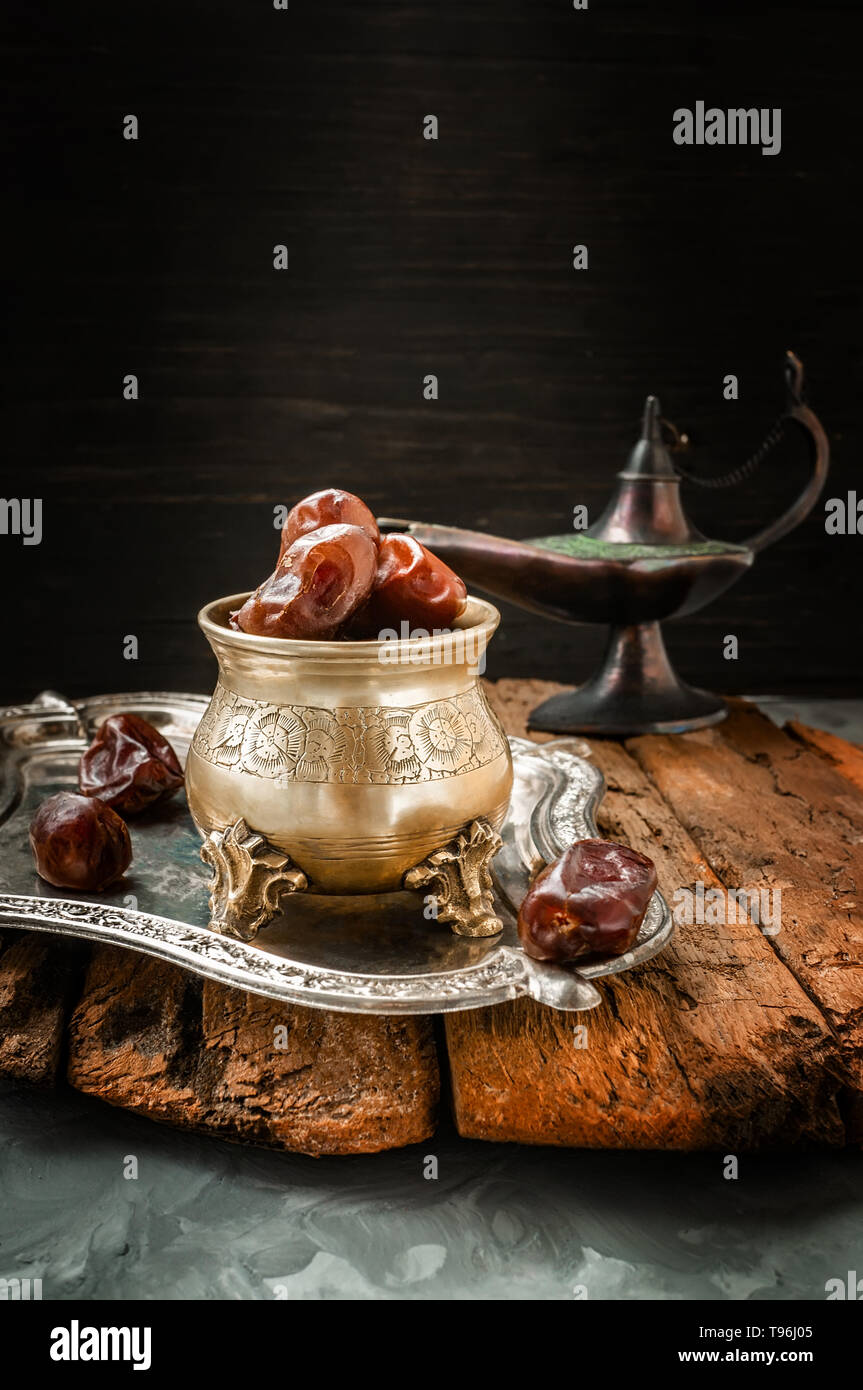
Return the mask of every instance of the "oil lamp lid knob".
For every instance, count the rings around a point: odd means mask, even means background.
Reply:
[[[662,422],[660,402],[656,396],[650,395],[646,398],[642,421],[641,436],[632,451],[621,477],[655,478],[678,480],[679,476],[672,462],[662,436]]]
[[[626,466],[618,475],[616,489],[601,517],[587,532],[592,538],[614,543],[652,545],[677,545],[703,542],[704,538],[690,523],[683,512],[680,497],[680,479],[662,437],[661,407],[657,396],[649,395],[646,399],[642,421],[641,436],[630,453]]]

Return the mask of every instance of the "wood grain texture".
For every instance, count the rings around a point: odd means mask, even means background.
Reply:
[[[298,0],[285,12],[229,0],[151,0],[145,7],[8,0],[10,218],[5,496],[44,498],[44,543],[34,548],[2,537],[0,582],[17,597],[7,608],[0,700],[24,699],[59,680],[71,696],[102,689],[212,688],[212,663],[193,616],[205,601],[256,584],[273,566],[272,508],[325,484],[351,486],[382,512],[479,527],[522,538],[569,530],[575,503],[596,519],[632,443],[645,393],[655,390],[709,472],[743,462],[782,406],[781,355],[791,345],[806,361],[816,406],[834,442],[833,496],[858,485],[861,231],[853,198],[836,218],[820,214],[859,178],[855,145],[836,136],[857,126],[859,75],[852,8],[839,2],[768,7],[592,5],[580,14],[562,0],[464,0],[455,6]],[[716,603],[669,629],[669,647],[684,676],[714,689],[854,692],[859,654],[841,638],[843,614],[861,607],[854,538],[827,537],[818,511]],[[580,681],[600,659],[604,632],[547,623],[508,605],[489,657],[493,674]],[[806,464],[789,444],[747,485],[724,494],[689,492],[693,519],[709,533],[737,539],[779,513],[802,484]],[[711,92],[710,100],[783,108],[783,152],[674,146],[672,111]],[[35,645],[30,636],[61,603],[64,630]],[[138,142],[122,140],[122,115],[133,111],[142,123]],[[127,633],[140,638],[133,682],[122,648]],[[68,575],[99,603],[67,604]],[[589,270],[573,272],[571,246],[589,245]],[[273,272],[272,247],[289,245],[290,270]],[[424,114],[440,117],[439,141],[421,138]],[[122,400],[125,374],[138,374],[140,399]],[[422,399],[425,374],[439,376],[439,401]],[[740,400],[723,400],[722,379],[737,374]],[[725,634],[739,638],[739,661],[723,659]]]
[[[551,741],[555,736],[538,732],[528,732],[527,721],[530,712],[543,701],[567,688],[560,683],[541,680],[517,680],[504,678],[496,681],[485,681],[484,685],[490,702],[510,735],[523,738],[528,737],[533,741],[539,743]]]
[[[75,1088],[153,1119],[225,1138],[314,1155],[367,1153],[419,1142],[434,1132],[439,1082],[432,1028],[429,1019],[365,1017],[283,1005],[191,976],[170,965],[107,947],[97,949],[70,1027],[68,1078]]]
[[[840,1041],[857,1095],[863,1092],[863,822],[863,792],[751,706],[735,701],[728,721],[715,729],[677,738],[651,736],[630,740],[628,745],[712,867],[728,886],[782,891],[781,931],[770,939],[774,949],[824,1015]]]
[[[788,734],[825,759],[847,780],[863,792],[863,748],[827,731],[814,728],[795,720],[785,726]]]
[[[722,926],[707,924],[678,927],[672,943],[658,958],[618,979],[600,982],[604,1003],[590,1013],[567,1017],[529,1001],[447,1018],[446,1029],[457,1125],[464,1137],[588,1147],[683,1149],[722,1148],[729,1152],[802,1142],[843,1143],[845,1134],[837,1101],[846,1080],[837,1043],[821,1014],[751,922]],[[593,741],[593,754],[609,785],[600,816],[601,831],[650,855],[657,865],[660,885],[669,897],[675,888],[702,882],[709,887],[722,887],[697,845],[637,763],[618,743]],[[582,1047],[578,1027],[587,1027],[587,1047]]]
[[[39,1086],[51,1086],[57,1081],[61,1066],[65,1033],[71,1008],[79,992],[89,951],[83,943],[57,940],[41,933],[4,931],[0,944],[0,1077]]]

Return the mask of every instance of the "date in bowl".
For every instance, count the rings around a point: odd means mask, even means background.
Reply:
[[[234,864],[227,893],[248,896],[255,868],[284,856],[312,892],[342,894],[392,891],[431,880],[429,861],[461,837],[474,845],[480,870],[484,854],[477,847],[485,836],[489,858],[508,807],[513,778],[509,742],[479,683],[485,650],[500,620],[492,604],[471,596],[453,630],[435,635],[393,634],[368,641],[316,641],[261,637],[232,629],[228,620],[247,598],[246,593],[215,600],[202,609],[197,619],[220,664],[217,686],[192,742],[185,771],[189,808],[201,835],[213,843],[221,864],[246,852],[245,875]],[[269,891],[264,871],[257,892],[263,900]],[[474,914],[472,935],[488,934]],[[251,918],[237,934],[251,934]]]

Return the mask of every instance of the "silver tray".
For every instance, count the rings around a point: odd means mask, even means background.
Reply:
[[[477,1008],[527,995],[567,1013],[591,1009],[602,1000],[593,980],[625,971],[657,954],[672,935],[671,913],[659,892],[653,896],[633,950],[620,957],[592,958],[575,967],[543,964],[528,958],[519,947],[515,926],[518,906],[538,865],[555,858],[576,839],[597,835],[594,814],[605,789],[602,774],[579,754],[588,750],[580,740],[564,739],[541,745],[513,738],[515,784],[501,849],[494,863],[498,909],[506,926],[498,937],[469,940],[425,919],[419,893],[337,898],[303,894],[288,898],[285,913],[249,944],[216,934],[207,928],[208,871],[199,859],[200,841],[181,795],[158,812],[137,817],[131,824],[134,858],[130,871],[118,886],[95,900],[45,884],[34,871],[27,830],[38,803],[55,791],[76,786],[77,761],[96,727],[112,713],[133,709],[161,729],[183,759],[208,698],[174,693],[117,694],[72,701],[47,691],[30,705],[0,708],[0,923],[129,947],[231,986],[287,1002],[342,1011],[393,1014],[435,1013]]]

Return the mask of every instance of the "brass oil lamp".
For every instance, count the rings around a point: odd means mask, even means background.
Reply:
[[[695,613],[741,578],[759,552],[795,528],[811,511],[823,487],[829,466],[829,446],[822,424],[804,401],[802,363],[789,351],[785,364],[787,398],[784,411],[757,452],[742,466],[722,478],[701,479],[673,461],[663,431],[672,430],[674,450],[684,441],[661,417],[658,399],[647,397],[641,433],[602,516],[587,531],[520,542],[463,529],[382,519],[382,529],[408,530],[451,565],[468,583],[534,612],[570,623],[603,623],[611,627],[603,665],[584,685],[545,701],[530,714],[529,727],[539,731],[622,736],[646,732],[681,732],[714,724],[726,716],[726,703],[717,695],[690,687],[676,674],[668,658],[660,625],[663,620]],[[811,444],[812,468],[810,479],[794,503],[782,516],[740,545],[706,539],[685,516],[679,491],[684,478],[713,488],[740,482],[754,471],[792,423],[803,430]]]

